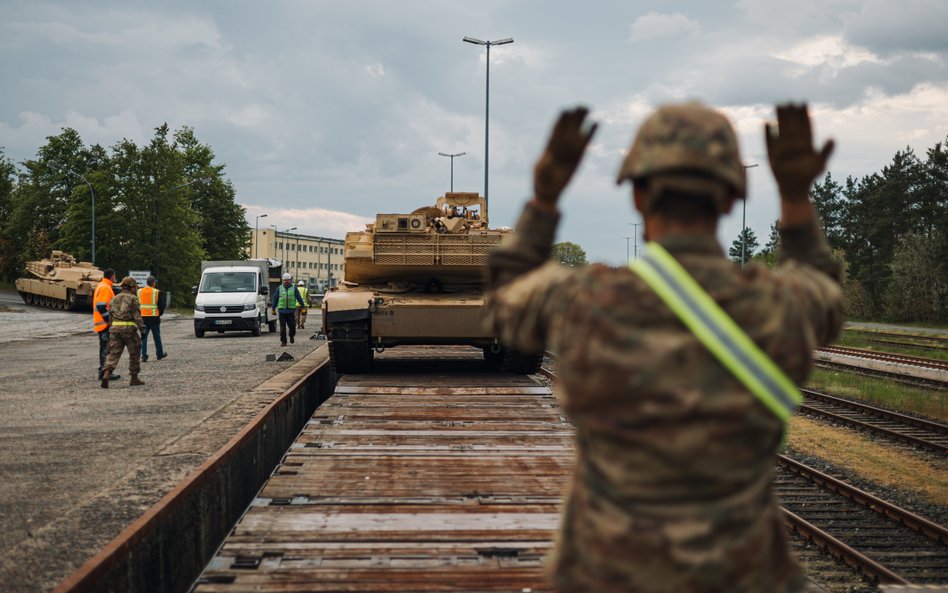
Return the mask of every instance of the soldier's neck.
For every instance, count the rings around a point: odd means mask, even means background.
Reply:
[[[644,237],[646,241],[659,241],[666,238],[681,237],[706,236],[715,237],[717,232],[718,219],[707,220],[705,219],[685,222],[653,214],[644,216]]]

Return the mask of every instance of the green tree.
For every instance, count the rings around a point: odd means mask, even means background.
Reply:
[[[939,268],[936,238],[921,234],[910,233],[900,241],[895,250],[891,265],[892,278],[886,298],[886,317],[896,321],[919,321],[942,320],[948,318],[948,276],[931,273]]]
[[[845,213],[843,207],[842,187],[833,179],[831,173],[827,172],[822,182],[814,184],[810,194],[822,227],[832,248],[839,248],[844,245],[843,230],[843,222],[845,218]]]
[[[14,193],[16,189],[16,169],[14,163],[6,157],[2,147],[0,147],[0,276],[8,280],[15,276],[17,244],[11,235],[10,223],[12,219],[14,207]]]
[[[779,220],[775,220],[771,225],[768,241],[762,249],[754,256],[754,260],[758,261],[772,268],[777,264],[780,245],[779,224]]]
[[[235,190],[231,182],[223,178],[224,165],[214,165],[214,152],[209,146],[199,143],[191,128],[185,127],[175,132],[175,142],[182,155],[185,176],[191,179],[205,179],[203,183],[195,184],[188,189],[192,207],[199,216],[199,229],[206,258],[215,260],[242,259],[249,251],[251,229],[246,220],[245,209],[235,202]]]
[[[578,244],[566,241],[555,243],[552,247],[552,258],[562,264],[568,266],[580,266],[588,264],[586,253]]]
[[[741,260],[742,254],[742,245],[746,240],[746,246],[744,252],[744,262],[750,261],[759,246],[756,236],[750,228],[744,228],[743,230],[734,241],[729,249],[729,255],[732,261],[739,265],[743,262]]]
[[[115,182],[114,246],[117,250],[113,257],[113,267],[122,272],[132,269],[147,269],[160,279],[162,288],[171,292],[174,304],[184,304],[190,301],[190,288],[197,280],[204,253],[201,246],[200,219],[192,207],[189,191],[192,186],[184,175],[184,157],[169,140],[169,129],[166,124],[155,128],[155,135],[147,147],[140,148],[128,140],[123,140],[112,149],[112,177]]]

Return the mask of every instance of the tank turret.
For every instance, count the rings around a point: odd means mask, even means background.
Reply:
[[[89,262],[80,262],[70,254],[53,249],[50,258],[27,262],[26,271],[33,277],[17,279],[15,285],[25,303],[29,304],[64,310],[79,310],[89,308],[95,287],[103,277],[102,271]]]
[[[330,341],[331,358],[338,373],[365,372],[370,369],[374,352],[405,344],[448,345],[466,345],[483,348],[485,358],[493,366],[516,372],[536,372],[540,356],[526,356],[502,348],[494,335],[486,331],[482,322],[485,299],[483,281],[489,254],[512,230],[489,228],[486,199],[474,192],[450,192],[437,199],[435,205],[418,208],[409,213],[380,213],[363,231],[347,233],[344,248],[344,278],[339,287],[327,293],[323,301],[323,329]]]

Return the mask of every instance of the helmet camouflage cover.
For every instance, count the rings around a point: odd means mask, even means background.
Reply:
[[[617,184],[629,179],[661,178],[670,187],[678,186],[686,191],[701,187],[701,180],[686,181],[689,173],[694,178],[708,177],[725,183],[732,195],[743,199],[746,194],[746,172],[741,162],[736,136],[730,123],[724,115],[697,102],[662,106],[646,119],[640,128],[618,174]],[[681,185],[673,182],[679,177],[683,178]]]
[[[130,276],[126,276],[121,280],[120,286],[124,289],[132,289],[137,288],[137,283],[135,279]]]

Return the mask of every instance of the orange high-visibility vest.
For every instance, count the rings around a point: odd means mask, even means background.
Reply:
[[[147,286],[139,289],[137,294],[140,302],[141,313],[142,317],[156,317],[159,315],[157,303],[158,303],[158,290],[152,287]]]
[[[110,303],[114,295],[113,282],[108,279],[103,278],[97,286],[94,292],[93,301],[93,310],[94,332],[99,333],[108,329],[108,323],[98,310],[97,305],[101,303],[105,303],[107,311],[110,307]]]

